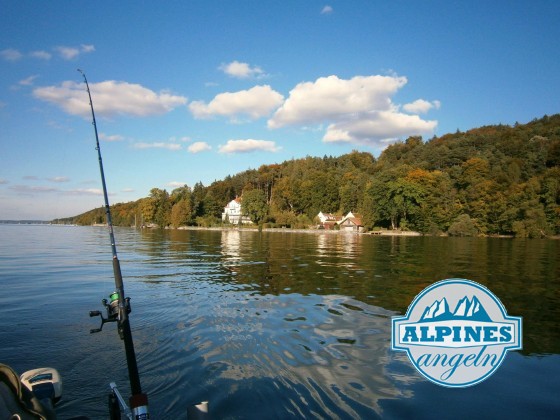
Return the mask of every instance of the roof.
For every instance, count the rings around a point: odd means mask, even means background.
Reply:
[[[350,211],[339,223],[339,224],[343,224],[347,221],[357,226],[363,226],[362,221],[362,216],[358,214],[354,214]]]

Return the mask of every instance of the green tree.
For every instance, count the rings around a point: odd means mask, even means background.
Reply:
[[[361,206],[361,201],[363,197],[363,191],[368,178],[368,177],[356,170],[355,170],[344,173],[340,182],[339,193],[340,200],[339,209],[342,214],[346,214],[350,211],[357,211]]]
[[[417,215],[422,198],[423,191],[420,185],[406,178],[406,174],[411,169],[407,164],[394,169],[378,173],[365,189],[363,211],[370,214],[363,214],[367,228],[372,228],[374,224],[379,224],[383,226],[390,224],[392,229],[396,229],[400,227],[406,228],[411,220]]]
[[[196,217],[200,217],[205,216],[205,206],[204,199],[206,195],[206,189],[202,183],[200,181],[194,185],[192,192],[192,196],[193,216]]]
[[[287,211],[283,211],[275,214],[275,222],[277,226],[284,227],[294,227],[297,223],[297,217],[294,213]]]
[[[543,176],[540,195],[542,204],[544,205],[544,209],[548,225],[556,235],[560,233],[560,167],[555,167],[553,168],[547,169]]]
[[[173,205],[171,212],[171,216],[170,220],[173,227],[177,227],[190,225],[193,223],[192,216],[192,209],[191,204],[189,199],[182,199]]]
[[[145,223],[155,223],[156,204],[156,200],[151,196],[143,199],[140,205],[141,213],[143,219]]]
[[[170,197],[172,203],[174,204],[182,200],[191,200],[192,190],[186,185],[177,188],[172,191]]]
[[[268,208],[267,204],[266,195],[262,190],[254,189],[243,193],[243,195],[241,204],[242,208],[242,214],[249,217],[253,223],[260,224],[264,220],[267,214],[267,210]]]
[[[452,183],[448,175],[438,170],[432,171],[417,168],[408,172],[405,178],[410,187],[411,195],[411,199],[415,206],[410,214],[410,228],[426,233],[436,233],[446,231],[449,226],[450,221],[454,218],[458,211],[458,206],[456,200],[456,191],[452,188]]]
[[[478,230],[475,225],[475,224],[467,214],[461,214],[451,225],[448,230],[448,234],[452,236],[475,236],[478,234]]]
[[[297,214],[299,209],[297,196],[298,184],[300,181],[295,179],[293,180],[289,177],[282,177],[275,185],[272,194],[273,197],[272,202],[273,206],[279,211],[288,211]]]
[[[168,192],[165,189],[163,190],[157,188],[153,188],[150,192],[150,201],[148,209],[152,212],[151,219],[146,218],[147,221],[151,221],[156,224],[160,227],[165,227],[170,224],[171,208],[171,204]]]

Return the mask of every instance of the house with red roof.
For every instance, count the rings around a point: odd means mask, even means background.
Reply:
[[[362,216],[358,214],[354,214],[350,212],[345,216],[338,222],[337,222],[339,226],[341,231],[358,232],[362,232],[364,229],[362,221]]]
[[[317,216],[320,222],[318,226],[318,229],[333,230],[337,227],[342,231],[357,232],[361,232],[364,230],[362,222],[362,217],[361,215],[350,212],[345,216],[337,216],[330,213],[326,213],[320,212]]]

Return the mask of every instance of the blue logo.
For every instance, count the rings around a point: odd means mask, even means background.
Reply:
[[[426,288],[412,301],[405,317],[392,317],[392,349],[398,351],[406,351],[411,362],[422,375],[436,384],[448,387],[468,387],[483,381],[493,374],[504,360],[507,351],[522,349],[522,317],[508,316],[504,307],[498,298],[487,288],[475,282],[464,279],[449,279],[437,282]]]

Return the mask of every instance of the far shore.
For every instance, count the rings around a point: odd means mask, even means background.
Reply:
[[[296,233],[319,234],[331,234],[354,235],[388,236],[398,236],[409,237],[426,236],[449,237],[453,237],[446,234],[435,235],[431,234],[423,234],[419,232],[413,231],[390,230],[384,229],[380,230],[363,232],[339,230],[309,229],[274,228],[261,228],[262,233],[263,232]],[[244,231],[257,232],[260,230],[256,227],[244,227],[240,228],[236,226],[228,227],[210,227],[188,226],[182,226],[177,228],[165,228],[171,230],[203,230],[226,231]],[[476,237],[514,239],[515,239],[515,235],[480,235]],[[545,239],[553,239],[560,240],[560,235],[552,235],[542,238]],[[528,238],[520,238],[524,239]]]
[[[322,234],[333,235],[360,235],[383,236],[397,236],[408,237],[427,236],[452,237],[446,234],[435,235],[431,234],[424,234],[414,231],[388,230],[386,229],[363,232],[339,230],[309,229],[275,228],[262,228],[260,231],[265,232],[288,233]],[[183,230],[218,231],[259,232],[259,227],[218,226],[212,227],[188,226],[181,226],[177,228],[167,227],[164,230]],[[494,238],[515,239],[515,235],[480,235],[476,237]],[[541,238],[548,239],[560,240],[560,235],[552,235]],[[106,227],[108,224],[94,224],[93,227]],[[145,226],[144,229],[159,229],[154,226]]]
[[[263,228],[259,231],[266,232],[289,233],[325,234],[359,235],[396,236],[422,236],[421,232],[392,230],[383,230],[363,232],[354,231],[315,229],[303,229],[281,228]],[[229,231],[243,231],[258,232],[260,228],[254,227],[244,227],[240,228],[235,226],[229,227],[208,227],[186,226],[182,226],[177,228],[170,228],[168,229],[185,230],[206,230]]]
[[[405,236],[421,236],[422,234],[418,232],[406,231],[398,231],[386,230],[363,232],[339,230],[313,229],[303,229],[281,228],[264,228],[260,229],[257,227],[241,227],[233,226],[229,227],[225,226],[221,227],[210,227],[188,226],[183,226],[176,228],[167,228],[165,229],[186,230],[205,230],[228,231],[243,231],[256,232],[260,231],[265,232],[296,233],[325,234],[346,234],[350,235],[354,234],[365,235]]]

